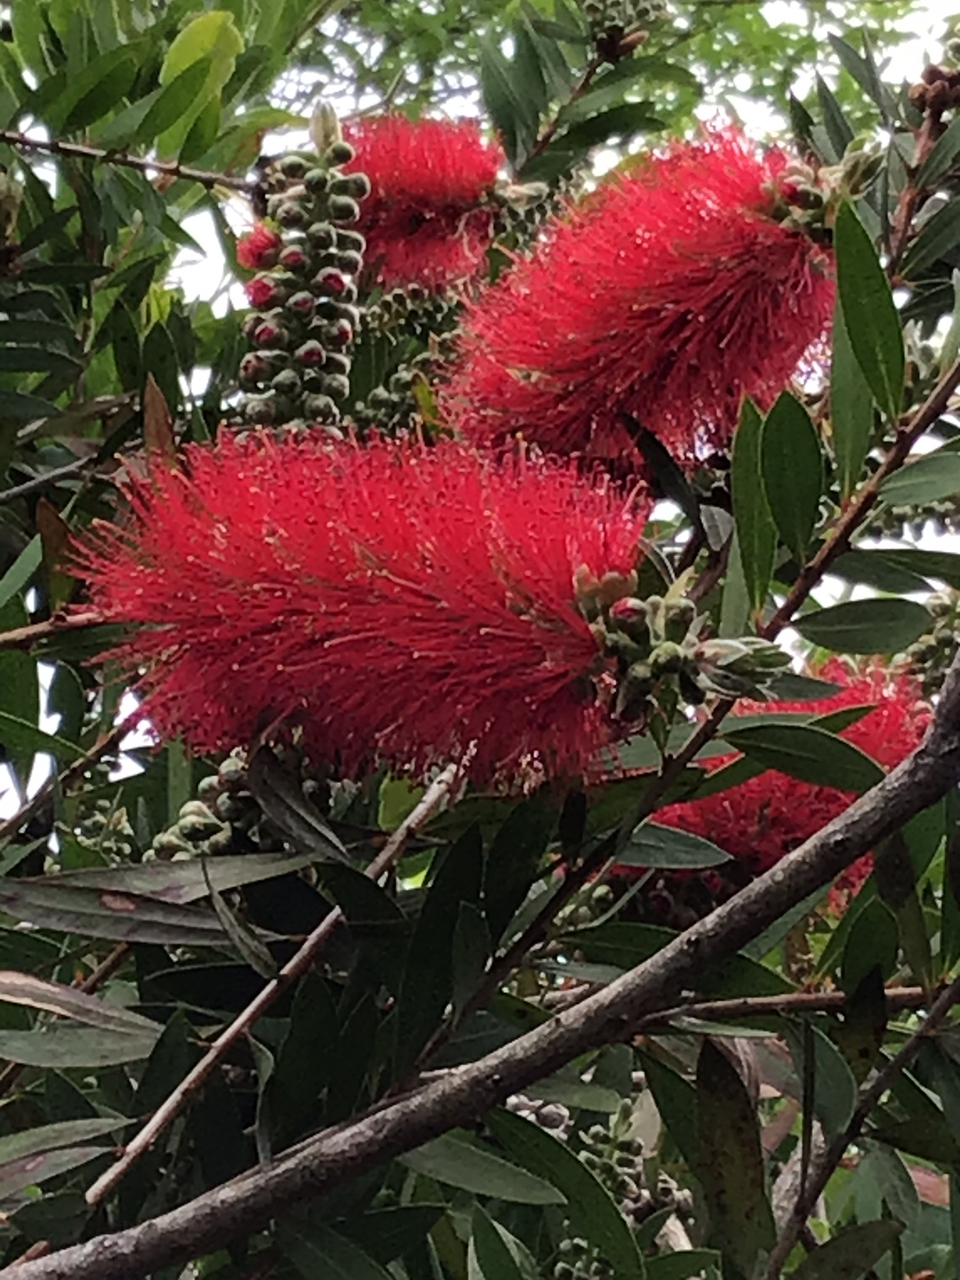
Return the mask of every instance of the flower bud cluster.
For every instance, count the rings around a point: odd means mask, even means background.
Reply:
[[[541,228],[550,219],[561,214],[571,197],[582,184],[582,173],[576,172],[552,187],[540,182],[521,184],[499,181],[491,194],[497,211],[493,223],[495,239],[501,241],[504,247],[513,250],[523,249],[532,244]]]
[[[154,837],[151,848],[144,853],[143,861],[188,861],[200,857],[247,853],[254,850],[277,851],[285,848],[285,836],[264,813],[249,787],[244,753],[235,751],[224,759],[217,772],[202,779],[197,787],[196,796],[181,807],[177,819],[171,826]],[[302,785],[304,795],[315,800],[323,785],[314,778],[305,776]]]
[[[884,154],[881,142],[871,134],[864,134],[852,139],[838,165],[815,167],[804,160],[793,159],[772,179],[771,188],[776,202],[771,215],[785,226],[802,230],[816,242],[829,243],[832,237],[829,230],[840,202],[860,195],[877,178],[884,164]]]
[[[241,416],[251,424],[301,423],[332,428],[340,421],[342,403],[349,396],[352,347],[361,316],[357,303],[357,279],[363,264],[365,238],[354,226],[370,187],[362,172],[343,173],[340,167],[354,158],[350,144],[335,140],[321,158],[303,152],[286,155],[270,170],[265,181],[266,212],[272,223],[280,229],[280,245],[272,263],[244,286],[255,309],[246,319],[243,330],[253,349],[240,361],[240,384],[245,393]]]
[[[600,582],[586,573],[578,573],[574,583],[581,611],[593,626],[604,653],[617,661],[617,689],[611,710],[615,718],[647,725],[658,706],[669,722],[678,698],[699,706],[710,692],[732,697],[764,698],[763,684],[791,663],[789,656],[777,646],[755,636],[736,639],[702,639],[707,619],[698,615],[695,604],[678,593],[637,599],[626,579],[615,581],[611,573]]]
[[[405,286],[392,289],[366,306],[363,319],[363,329],[375,333],[389,333],[402,329],[423,340],[438,332],[452,332],[456,324],[461,297],[452,287],[429,290],[415,282]]]
[[[582,10],[588,21],[599,55],[609,62],[616,62],[629,55],[647,38],[649,26],[662,18],[666,12],[666,0],[583,0]]]
[[[946,111],[960,106],[960,70],[952,69],[941,65],[929,64],[921,74],[920,81],[911,86],[908,92],[910,102],[920,111],[937,119]],[[960,41],[955,37],[946,46],[947,55],[954,61],[960,60]]]
[[[960,633],[960,592],[952,588],[945,588],[930,596],[925,603],[931,615],[931,628],[907,649],[906,656],[912,669],[920,680],[923,693],[929,697],[940,690],[947,670],[956,652]]]
[[[663,1209],[670,1209],[683,1219],[691,1219],[694,1206],[691,1192],[678,1186],[675,1180],[661,1171],[652,1183],[645,1168],[643,1143],[630,1135],[633,1124],[634,1102],[625,1098],[607,1126],[596,1124],[576,1135],[580,1145],[579,1158],[606,1188],[629,1224],[635,1228]],[[554,1280],[597,1280],[614,1275],[613,1271],[587,1242],[576,1236],[562,1241],[559,1250],[560,1258],[554,1269]]]

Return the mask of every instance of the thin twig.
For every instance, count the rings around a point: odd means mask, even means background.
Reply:
[[[90,612],[65,615],[56,615],[42,622],[27,625],[0,633],[0,650],[29,648],[37,641],[68,631],[82,629],[102,624],[105,620],[98,612]]]
[[[186,1204],[137,1225],[66,1248],[15,1271],[0,1272],[1,1280],[136,1280],[175,1262],[183,1262],[257,1231],[286,1206],[324,1194],[459,1125],[471,1123],[511,1095],[523,1091],[588,1050],[624,1040],[641,1020],[671,1005],[706,972],[753,941],[795,905],[826,884],[880,840],[941,797],[960,778],[960,657],[952,664],[925,741],[872,789],[778,864],[645,961],[590,998],[482,1058],[368,1116],[357,1117],[297,1145],[274,1164],[252,1170]]]
[[[952,1008],[960,999],[960,977],[956,977],[935,999],[926,1018],[895,1055],[860,1092],[853,1115],[844,1130],[834,1138],[814,1164],[810,1177],[801,1191],[777,1242],[768,1259],[763,1280],[780,1280],[783,1266],[800,1237],[808,1218],[849,1146],[858,1136],[871,1112],[888,1089],[919,1052],[923,1042],[944,1022]]]
[[[87,1203],[96,1204],[121,1180],[136,1161],[185,1107],[236,1042],[248,1032],[281,995],[310,968],[334,931],[345,919],[340,907],[334,907],[307,938],[292,958],[218,1037],[202,1058],[126,1146],[121,1156],[86,1192]],[[414,809],[390,837],[380,852],[363,871],[366,876],[375,882],[392,869],[401,856],[409,840],[432,816],[448,796],[460,776],[459,765],[450,765],[432,782]]]
[[[749,1018],[803,1014],[845,1012],[849,999],[844,991],[824,992],[790,992],[782,995],[751,997],[704,1002],[693,1001],[664,1010],[643,1021],[636,1029],[644,1031],[683,1018],[707,1021],[734,1021]],[[930,994],[924,987],[890,987],[884,991],[887,1011],[922,1008],[929,1002]]]
[[[560,126],[560,114],[558,111],[548,123],[536,140],[518,170],[518,175],[522,175],[524,167],[544,151],[553,139]],[[568,107],[579,100],[586,93],[604,60],[598,55],[594,55],[588,63],[580,79],[572,89],[564,107]]]
[[[99,464],[95,454],[92,458],[77,459],[70,463],[35,476],[19,484],[0,491],[0,505],[4,505],[22,497],[29,496],[61,481],[81,474],[86,468]]]
[[[247,178],[240,178],[221,173],[190,168],[173,161],[163,161],[130,155],[121,151],[110,151],[84,144],[32,137],[16,130],[0,129],[0,141],[16,148],[128,167],[149,174],[162,174],[173,178],[196,182],[210,189],[220,186],[236,191],[249,193],[255,190],[257,183]]]

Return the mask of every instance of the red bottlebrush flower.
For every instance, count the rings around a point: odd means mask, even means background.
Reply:
[[[269,268],[276,265],[282,245],[281,236],[261,222],[257,222],[252,230],[238,239],[236,247],[237,262],[242,268],[255,271]]]
[[[358,118],[343,125],[344,138],[355,148],[356,158],[344,169],[365,172],[371,183],[371,194],[362,203],[358,228],[367,237],[366,259],[368,277],[387,288],[416,284],[435,289],[475,276],[493,237],[493,210],[486,200],[504,160],[499,147],[483,142],[476,122],[424,119],[414,122],[398,114],[369,119]]]
[[[225,750],[273,727],[300,727],[309,750],[356,773],[380,761],[415,774],[472,751],[471,775],[485,780],[517,769],[533,754],[550,771],[578,771],[611,736],[602,703],[603,663],[593,633],[576,606],[573,575],[631,574],[648,505],[645,499],[626,498],[603,476],[585,482],[571,466],[492,461],[453,441],[432,449],[382,442],[367,448],[258,440],[186,451],[190,476],[158,467],[131,485],[132,521],[126,528],[98,525],[78,548],[77,562],[104,617],[138,628],[116,655],[146,698],[145,711],[163,736],[181,733],[198,752]]]
[[[451,422],[475,442],[497,442],[518,431],[553,454],[585,452],[608,457],[636,454],[618,415],[627,411],[682,461],[729,442],[745,394],[767,404],[786,386],[808,348],[823,334],[830,320],[834,294],[830,256],[802,231],[777,221],[777,176],[786,162],[780,152],[761,157],[750,143],[730,129],[695,143],[680,143],[607,184],[553,226],[551,236],[471,305],[442,404]]]
[[[752,874],[759,874],[773,866],[848,807],[854,796],[837,788],[810,784],[773,771],[769,771],[706,798],[671,805],[657,812],[655,822],[707,838],[747,867]],[[875,663],[853,673],[838,659],[826,664],[821,675],[844,688],[832,697],[814,702],[737,703],[733,715],[796,712],[818,717],[845,708],[871,705],[875,708],[840,734],[888,770],[899,763],[920,743],[930,719],[930,709],[913,678],[903,673],[894,673]],[[835,906],[861,886],[872,866],[869,857],[859,860],[840,877],[831,900]],[[712,758],[704,766],[711,772],[737,758],[735,753]]]

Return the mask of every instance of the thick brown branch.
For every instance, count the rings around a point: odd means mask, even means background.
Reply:
[[[509,1096],[527,1088],[590,1048],[627,1039],[642,1020],[676,1003],[684,991],[696,987],[701,974],[752,941],[801,900],[824,885],[890,833],[941,797],[960,778],[960,660],[953,662],[935,718],[925,742],[881,782],[797,850],[644,963],[603,990],[523,1037],[382,1109],[307,1140],[270,1168],[255,1170],[146,1223],[66,1249],[6,1273],[10,1280],[133,1280],[163,1266],[192,1258],[263,1227],[284,1206],[318,1195],[461,1124],[469,1123]]]
[[[196,182],[210,189],[219,186],[241,192],[252,192],[257,184],[252,180],[215,172],[193,169],[173,161],[163,161],[130,155],[121,151],[110,151],[84,144],[68,142],[55,139],[39,139],[11,129],[0,129],[0,141],[19,149],[124,166],[149,174],[163,175],[178,179]]]

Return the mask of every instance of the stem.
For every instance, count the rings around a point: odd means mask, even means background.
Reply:
[[[56,615],[42,622],[26,625],[0,634],[0,650],[11,649],[27,649],[36,641],[60,634],[66,631],[82,629],[102,624],[106,620],[98,613],[90,611],[66,616]]]
[[[780,1280],[782,1269],[793,1248],[800,1238],[809,1216],[851,1142],[859,1135],[871,1111],[891,1085],[918,1053],[924,1041],[944,1022],[953,1006],[960,998],[960,976],[945,988],[934,1002],[926,1018],[899,1051],[859,1094],[856,1108],[847,1126],[828,1146],[815,1163],[808,1181],[801,1191],[777,1242],[768,1259],[762,1280]]]
[[[310,968],[330,937],[345,918],[339,907],[334,907],[313,931],[292,958],[218,1037],[206,1053],[126,1146],[121,1156],[86,1192],[88,1204],[96,1204],[121,1180],[136,1161],[186,1106],[237,1041],[245,1036],[281,995]],[[449,794],[459,777],[459,766],[451,765],[446,768],[428,788],[415,808],[392,834],[382,850],[365,869],[364,874],[375,882],[392,869],[402,854],[410,837],[432,816]]]
[[[249,179],[233,177],[226,174],[190,168],[173,161],[164,161],[129,155],[125,152],[105,150],[85,144],[67,142],[55,139],[37,139],[16,130],[0,129],[0,142],[28,151],[38,151],[64,157],[73,157],[127,167],[149,174],[162,174],[173,178],[197,182],[209,189],[220,186],[239,192],[249,193],[255,190],[257,183]]]
[[[546,149],[557,133],[561,123],[560,116],[563,106],[547,124],[518,169],[518,176],[522,175],[523,169]],[[564,107],[568,107],[577,101],[586,93],[604,60],[595,54],[588,63],[580,79],[573,88]]]

